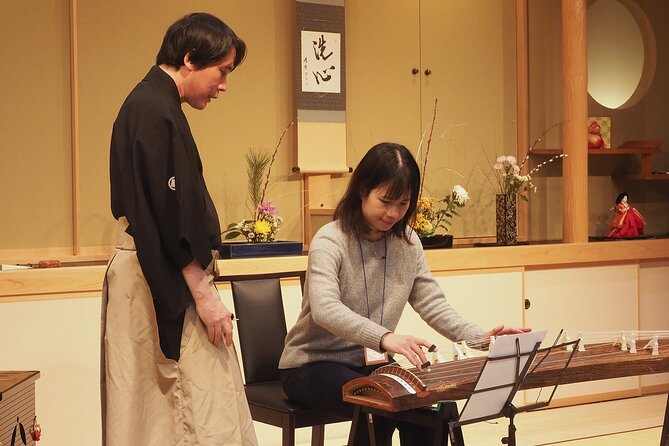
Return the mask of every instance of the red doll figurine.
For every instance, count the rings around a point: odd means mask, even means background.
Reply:
[[[625,192],[621,192],[616,199],[615,214],[610,225],[611,230],[607,236],[609,238],[632,238],[644,233],[644,229],[646,221],[636,208],[629,206],[628,201],[628,194]]]
[[[605,142],[601,134],[601,127],[596,121],[592,121],[589,126],[588,145],[588,149],[605,149]]]

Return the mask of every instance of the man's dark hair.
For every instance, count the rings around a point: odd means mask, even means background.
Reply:
[[[208,13],[192,13],[178,20],[169,27],[165,35],[156,59],[156,65],[165,64],[177,68],[183,67],[185,55],[189,53],[189,59],[198,69],[203,68],[221,60],[228,55],[232,48],[236,49],[235,67],[242,63],[246,55],[246,44],[222,20]]]

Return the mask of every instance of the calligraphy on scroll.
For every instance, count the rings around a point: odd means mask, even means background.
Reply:
[[[335,33],[302,30],[301,35],[301,70],[302,92],[341,93],[341,34]]]

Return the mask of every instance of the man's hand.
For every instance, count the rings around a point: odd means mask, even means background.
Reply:
[[[221,342],[224,338],[226,346],[232,345],[232,315],[221,301],[219,296],[213,292],[209,284],[209,279],[207,273],[195,259],[190,264],[183,268],[182,273],[192,295],[194,300],[198,316],[206,327],[209,341],[218,347]]]

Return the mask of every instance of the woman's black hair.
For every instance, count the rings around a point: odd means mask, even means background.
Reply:
[[[387,187],[386,194],[387,198],[395,200],[409,193],[410,201],[407,211],[403,218],[390,229],[388,233],[398,236],[409,242],[406,228],[413,217],[416,209],[420,186],[420,173],[419,168],[413,156],[405,146],[399,144],[385,142],[376,145],[367,152],[354,171],[344,195],[339,202],[335,210],[334,218],[339,221],[344,232],[351,233],[361,236],[371,231],[362,214],[361,200],[374,189],[382,186]]]
[[[222,20],[208,13],[192,13],[178,20],[170,26],[166,32],[160,49],[156,58],[156,65],[165,64],[177,68],[183,67],[185,55],[189,53],[189,59],[197,69],[203,68],[219,61],[226,57],[232,49],[236,49],[234,65],[236,67],[241,64],[246,55],[246,44]]]
[[[623,192],[619,193],[615,201],[616,205],[620,203],[625,196],[627,196],[629,201],[629,197],[627,192]]]

